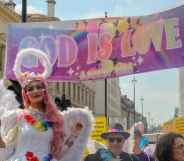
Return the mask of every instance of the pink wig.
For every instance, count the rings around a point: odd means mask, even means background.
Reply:
[[[51,152],[55,159],[60,159],[62,155],[62,144],[64,139],[63,124],[63,118],[61,114],[59,112],[54,104],[51,100],[48,93],[48,88],[46,82],[42,79],[36,79],[36,78],[32,81],[37,80],[41,81],[44,85],[46,90],[45,89],[44,99],[44,103],[46,107],[46,118],[53,123],[53,138],[51,142]],[[25,108],[28,108],[30,105],[30,101],[27,95],[26,90],[25,88],[22,88],[22,95],[24,103]]]

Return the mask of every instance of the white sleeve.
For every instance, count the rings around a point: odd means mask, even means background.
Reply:
[[[18,123],[17,118],[18,110],[10,110],[12,111],[8,111],[2,116],[1,121],[1,136],[6,145],[8,145],[13,144],[16,138],[17,134],[18,127]]]
[[[0,118],[5,114],[3,113],[8,113],[8,111],[17,110],[20,104],[17,101],[15,96],[16,96],[14,92],[10,90],[7,89],[4,84],[3,80],[0,80]]]
[[[13,153],[15,149],[15,146],[17,138],[18,129],[17,114],[18,111],[16,110],[10,110],[12,111],[7,111],[1,118],[1,137],[4,142],[6,146],[5,148],[0,148],[0,160],[7,160]]]
[[[12,146],[8,146],[5,148],[0,148],[0,160],[2,161],[6,161],[14,152],[14,147]]]
[[[67,153],[65,154],[61,160],[62,161],[72,161],[70,160],[80,161],[83,153],[83,151],[87,143],[93,126],[94,120],[92,113],[88,109],[76,108],[69,108],[67,111],[63,112],[64,122],[64,130],[66,137],[70,136],[72,127],[78,123],[82,124],[83,128],[80,134],[77,138],[72,146]]]

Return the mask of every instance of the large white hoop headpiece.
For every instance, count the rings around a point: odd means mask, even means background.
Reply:
[[[52,65],[49,59],[47,54],[42,51],[38,49],[32,48],[26,48],[28,49],[23,49],[19,51],[16,57],[16,58],[13,70],[17,79],[19,80],[22,76],[24,74],[21,70],[22,61],[24,57],[28,55],[32,55],[38,57],[41,61],[43,63],[44,69],[43,73],[38,74],[37,76],[42,77],[44,79],[48,78],[52,72]],[[32,73],[30,74],[35,77],[36,77],[36,74]],[[26,71],[25,73],[27,73]]]

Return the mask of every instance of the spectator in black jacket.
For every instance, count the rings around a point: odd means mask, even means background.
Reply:
[[[124,143],[124,141],[131,135],[127,132],[125,132],[121,124],[117,123],[113,126],[113,127],[108,130],[108,132],[102,133],[101,137],[106,140],[107,140],[107,144],[108,148],[106,149],[99,149],[95,154],[91,154],[86,157],[84,161],[137,161],[139,160],[135,156],[122,151],[122,150]]]

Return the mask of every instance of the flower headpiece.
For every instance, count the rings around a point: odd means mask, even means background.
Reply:
[[[26,48],[28,49],[23,49],[19,51],[16,57],[16,58],[13,70],[15,74],[16,77],[20,83],[22,87],[24,87],[30,82],[33,80],[40,80],[45,79],[49,77],[52,71],[52,66],[47,54],[40,50],[32,48]],[[24,72],[24,74],[21,70],[21,64],[24,57],[28,55],[29,54],[38,57],[41,61],[45,69],[43,73],[37,74],[33,72]]]

